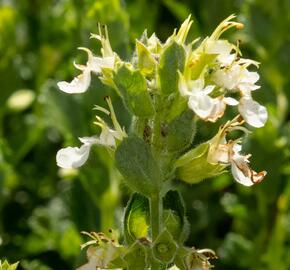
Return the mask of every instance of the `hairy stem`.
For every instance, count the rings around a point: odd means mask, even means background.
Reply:
[[[162,226],[162,209],[163,211],[162,199],[160,195],[160,191],[159,193],[155,194],[152,195],[150,199],[150,220],[151,226],[152,242],[154,242],[157,238],[160,233]],[[159,262],[153,259],[151,267],[151,270],[157,270],[162,269],[159,267],[161,267]]]

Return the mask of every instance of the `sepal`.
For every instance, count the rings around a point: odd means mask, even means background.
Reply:
[[[208,143],[204,143],[191,150],[182,156],[176,161],[175,165],[179,179],[188,183],[193,184],[200,182],[204,179],[213,177],[221,174],[225,172],[226,165],[217,163],[212,163],[208,162],[208,155],[210,144]]]

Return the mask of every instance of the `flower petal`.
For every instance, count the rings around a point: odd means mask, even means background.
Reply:
[[[226,102],[224,103],[231,106],[235,106],[239,104],[239,103],[240,102],[235,99],[230,97],[226,97],[222,99],[224,100],[222,101]]]
[[[234,46],[227,41],[225,40],[213,40],[209,39],[208,41],[207,39],[205,51],[208,54],[217,54],[217,60],[224,65],[229,65],[233,62],[236,57],[236,54],[230,54],[233,49]]]
[[[240,99],[239,107],[239,111],[242,116],[247,123],[252,126],[257,128],[262,127],[264,126],[266,121],[267,121],[268,116],[267,109],[256,101],[252,100],[252,98],[248,96],[245,96]]]
[[[203,89],[204,87],[204,79],[202,78],[198,78],[200,79],[197,79],[193,81],[191,81],[190,86],[192,92],[197,91],[199,91]]]
[[[214,104],[213,103],[213,99],[200,91],[194,95],[190,96],[188,103],[189,108],[193,110],[200,118],[204,119],[208,117],[209,116],[213,109]]]
[[[117,131],[107,128],[109,127],[104,127],[102,130],[101,135],[100,133],[99,143],[103,145],[111,147],[115,147],[116,145],[115,137],[116,138],[120,138],[119,133]]]
[[[80,167],[87,161],[89,154],[91,146],[91,144],[89,145],[85,145],[85,144],[80,147],[81,148],[75,147],[68,147],[61,149],[57,152],[56,158],[57,164],[59,167],[68,169],[72,168],[76,168]]]
[[[98,138],[95,136],[91,136],[93,137],[79,137],[79,139],[83,144],[88,145],[97,144],[98,142]]]
[[[239,83],[240,71],[240,66],[235,64],[236,65],[232,65],[230,69],[220,69],[218,70],[214,73],[212,78],[215,83],[219,86],[225,88],[229,90],[232,90],[236,88],[238,81]]]
[[[93,72],[95,73],[99,73],[101,72],[101,68],[111,68],[111,70],[114,66],[115,61],[115,57],[103,57],[105,58],[99,57],[93,57],[87,64],[88,68]]]
[[[62,81],[57,83],[58,86],[61,91],[71,94],[77,93],[81,93],[86,92],[90,84],[91,78],[90,70],[88,69],[84,69],[83,73],[76,77],[70,82]]]
[[[209,150],[208,157],[208,162],[213,163],[218,163],[229,164],[230,162],[229,151],[230,153],[229,145],[227,144],[220,144],[218,145],[211,145]]]
[[[231,171],[236,181],[245,186],[251,186],[255,184],[260,183],[264,178],[267,172],[263,171],[258,173],[254,171],[248,166],[248,162],[247,157],[238,154],[232,158],[231,167]]]

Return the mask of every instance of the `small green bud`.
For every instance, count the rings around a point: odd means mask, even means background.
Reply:
[[[209,178],[216,176],[225,172],[226,165],[221,164],[217,163],[210,163],[208,160],[208,155],[210,146],[209,142],[202,144],[186,153],[177,160],[175,164],[177,170],[177,174],[180,179],[181,180],[191,184],[200,182],[204,179]]]

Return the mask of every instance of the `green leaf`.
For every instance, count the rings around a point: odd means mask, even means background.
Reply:
[[[148,91],[146,81],[145,79],[139,70],[134,70],[128,65],[124,64],[113,74],[113,79],[120,92],[129,111],[138,117],[147,118],[154,115],[154,109],[149,92]]]
[[[174,92],[178,92],[178,83],[179,77],[177,71],[183,72],[184,67],[185,63],[185,51],[182,45],[177,44],[176,42],[172,42],[170,45],[165,48],[161,55],[160,60],[158,71],[160,87],[162,92],[167,95]]]
[[[149,202],[147,198],[137,193],[133,193],[131,197],[130,201],[129,201],[125,211],[124,222],[124,231],[125,239],[127,243],[133,243],[137,239],[143,238],[148,235],[149,223]]]
[[[126,183],[131,189],[144,195],[149,196],[159,188],[161,181],[161,174],[160,169],[157,164],[153,156],[149,145],[148,145],[141,139],[134,135],[130,135],[130,136],[124,139],[121,143],[116,150],[115,154],[116,166],[123,176]]]
[[[172,262],[175,256],[178,247],[172,236],[168,231],[166,228],[162,233],[158,236],[153,245],[153,254],[156,259],[164,263],[168,263]]]
[[[127,253],[124,257],[124,259],[127,263],[127,269],[130,270],[142,270],[146,269],[147,265],[147,254],[145,246],[143,245],[138,241],[136,241],[130,248]]]

